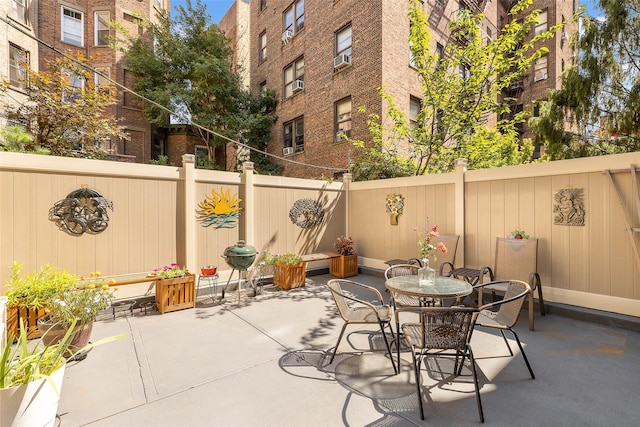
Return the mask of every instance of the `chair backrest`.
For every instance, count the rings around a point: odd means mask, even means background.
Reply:
[[[494,320],[503,326],[512,327],[517,323],[525,298],[529,295],[531,289],[528,283],[520,280],[508,280],[505,294],[502,300],[487,304],[479,308],[482,310],[498,307]]]
[[[479,312],[478,308],[466,307],[452,307],[421,307],[422,345],[417,346],[428,349],[459,350],[464,350],[470,339],[474,324]]]
[[[385,278],[389,279],[393,277],[417,275],[420,267],[416,265],[404,264],[397,264],[388,268],[385,272]]]
[[[431,260],[429,265],[437,271],[439,271],[441,264],[447,262],[454,266],[459,239],[459,235],[441,235],[434,239],[437,243],[442,242],[447,249],[446,255],[438,251],[436,257],[435,261]]]
[[[337,279],[332,279],[327,282],[327,285],[335,302],[341,317],[346,320],[348,316],[350,309],[344,296],[344,292],[339,280]]]
[[[497,238],[496,241],[494,280],[507,279],[515,279],[530,282],[531,273],[537,273],[537,259],[538,239],[517,239]]]

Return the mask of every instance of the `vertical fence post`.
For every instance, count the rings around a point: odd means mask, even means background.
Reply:
[[[456,264],[464,266],[465,264],[465,175],[467,163],[467,159],[461,158],[455,161],[456,176],[455,179],[455,234],[460,236],[456,258]]]
[[[184,264],[190,272],[195,272],[199,271],[197,265],[197,221],[194,213],[196,204],[195,161],[195,155],[191,154],[184,154],[182,157],[183,163],[184,185],[184,240],[182,243],[184,246]]]
[[[243,226],[244,234],[239,237],[245,241],[250,245],[255,245],[255,222],[256,218],[255,211],[254,182],[254,166],[253,162],[243,162],[242,176],[241,180],[244,192],[243,202],[244,206],[244,211],[240,217],[243,218]]]
[[[345,200],[345,215],[344,219],[345,223],[345,236],[348,237],[350,236],[350,209],[349,200],[350,184],[352,181],[352,175],[349,173],[345,173],[342,178],[343,182],[343,189]]]

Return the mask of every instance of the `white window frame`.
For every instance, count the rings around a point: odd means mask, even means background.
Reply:
[[[61,6],[61,41],[67,43],[78,46],[84,46],[84,19],[85,15],[84,12],[65,6]],[[68,26],[72,23],[78,23],[78,21],[80,25],[79,34],[74,34],[69,31]],[[81,16],[79,17],[66,14],[65,15],[65,11],[72,14]],[[79,44],[74,41],[79,37]],[[72,38],[65,37],[66,35],[73,36]]]
[[[546,80],[548,77],[548,55],[543,55],[535,61],[534,66],[534,81]]]
[[[27,77],[27,69],[30,65],[30,59],[29,52],[20,46],[10,43],[9,46],[9,74],[10,86],[18,88],[25,88],[25,81]],[[20,55],[22,58],[15,58],[15,55]]]
[[[110,11],[106,10],[96,11],[94,14],[94,46],[103,47],[109,46],[109,42],[110,28],[107,22],[110,18]],[[106,32],[105,44],[101,44],[99,41],[101,32]]]
[[[414,96],[410,96],[409,109],[409,116],[410,128],[414,128],[418,126],[417,117],[420,113],[422,106],[422,100]]]
[[[95,70],[97,71],[94,75],[94,86],[96,91],[105,91],[109,89],[110,85],[110,67],[96,67]],[[98,72],[103,74],[104,76],[98,74]]]
[[[27,14],[28,8],[28,0],[11,0],[11,7],[9,16],[14,20],[24,25],[28,25],[29,21]]]
[[[336,56],[338,56],[342,54],[347,55],[352,55],[353,40],[352,37],[352,25],[350,24],[336,32],[335,36]]]
[[[259,34],[259,62],[264,62],[267,58],[267,39],[266,30]]]
[[[304,117],[302,116],[297,118],[283,124],[283,148],[293,148],[295,152],[300,152],[304,151]]]

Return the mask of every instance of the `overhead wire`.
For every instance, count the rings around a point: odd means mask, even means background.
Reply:
[[[91,72],[98,75],[123,91],[128,92],[159,108],[167,113],[187,122],[187,125],[192,126],[224,140],[255,152],[287,162],[307,167],[335,171],[343,172],[347,170],[346,168],[338,168],[307,163],[294,160],[264,151],[228,137],[220,133],[194,122],[189,118],[164,106],[153,100],[148,98],[132,89],[125,86],[91,66],[83,62],[39,38],[13,23],[4,16],[0,16],[0,20],[11,27],[40,44]]]

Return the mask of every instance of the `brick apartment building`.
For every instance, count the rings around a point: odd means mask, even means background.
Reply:
[[[26,101],[26,95],[23,80],[26,74],[25,66],[34,71],[38,70],[38,45],[35,39],[37,24],[35,10],[29,7],[27,0],[0,0],[0,14],[7,22],[0,22],[0,64],[4,64],[0,70],[0,80],[10,82],[6,93],[0,93],[3,103],[11,105],[18,105]],[[0,129],[9,124],[19,124],[17,123],[6,123],[5,118],[0,116]]]
[[[123,53],[110,47],[110,36],[115,36],[115,32],[106,22],[113,19],[135,34],[143,29],[137,25],[137,14],[148,17],[155,17],[155,12],[169,6],[169,0],[39,0],[23,0],[37,6],[38,37],[48,44],[65,53],[81,53],[90,60],[90,65],[100,72],[126,87],[131,87],[132,75],[123,66]],[[143,102],[136,96],[118,89],[118,102],[109,113],[113,113],[121,122],[130,138],[126,141],[114,138],[103,143],[103,147],[117,159],[146,163],[159,154],[164,154],[166,149],[166,138],[145,121],[142,114]],[[43,71],[58,53],[41,44],[39,58],[39,69]],[[106,84],[105,80],[96,73],[95,78],[97,84]]]
[[[279,100],[277,110],[278,120],[274,126],[268,151],[304,164],[297,164],[281,161],[286,176],[312,177],[340,175],[334,171],[305,167],[305,163],[346,169],[355,154],[350,144],[340,140],[339,131],[345,132],[355,139],[368,140],[367,114],[374,113],[384,117],[386,108],[376,89],[383,85],[409,117],[421,100],[420,81],[410,63],[408,1],[340,0],[253,0],[251,4],[251,53],[250,57],[251,87],[255,90],[264,87],[276,90]],[[431,25],[433,50],[444,49],[452,41],[448,28],[449,21],[462,8],[468,8],[475,12],[482,11],[486,14],[481,26],[484,37],[495,37],[507,18],[506,10],[513,5],[513,0],[424,0],[423,6]],[[535,65],[535,69],[528,73],[509,95],[518,97],[517,105],[531,109],[532,102],[544,98],[547,88],[556,87],[563,65],[569,64],[571,53],[565,37],[558,37],[548,42],[549,54]],[[541,26],[552,26],[561,19],[570,19],[578,1],[534,0],[534,7],[543,9]],[[356,111],[361,106],[366,106],[366,115]]]

